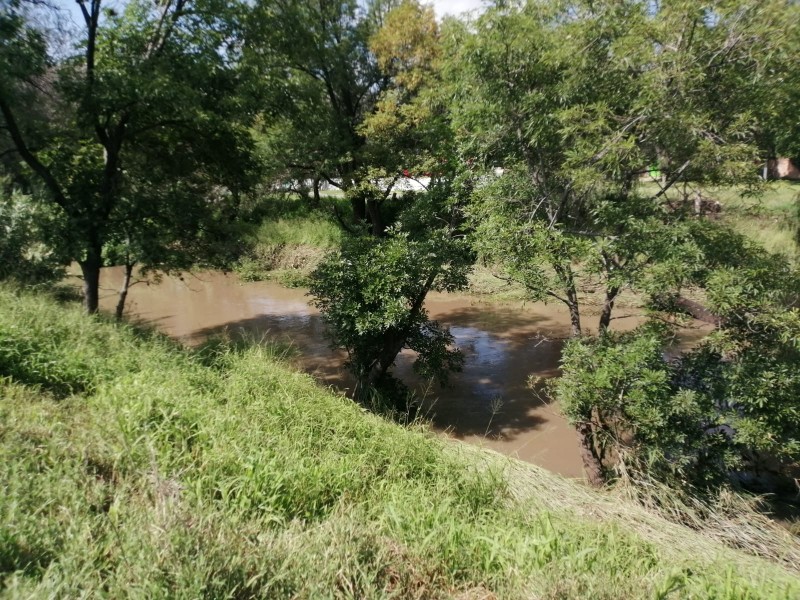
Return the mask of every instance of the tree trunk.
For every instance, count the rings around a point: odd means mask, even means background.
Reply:
[[[580,317],[580,307],[577,292],[570,264],[565,265],[556,263],[553,266],[560,280],[564,290],[566,298],[556,295],[555,296],[567,305],[570,314],[571,328],[571,337],[580,337],[582,334],[582,329]]]
[[[100,270],[102,265],[101,248],[95,245],[90,245],[87,249],[86,259],[79,262],[84,281],[83,287],[84,305],[88,314],[93,314],[97,313],[99,306],[99,284]]]
[[[124,313],[125,304],[129,289],[135,263],[127,263],[125,267],[123,282],[122,286],[119,291],[119,297],[115,313],[117,321],[121,321]]]
[[[615,300],[620,290],[618,286],[612,286],[607,288],[605,302],[601,314],[599,322],[599,333],[601,334],[605,333],[608,329]]]
[[[577,303],[570,302],[569,307],[571,326],[571,337],[581,337],[582,333],[582,328],[580,320],[580,313],[579,308]]]
[[[319,207],[321,202],[320,193],[320,178],[316,176],[313,180],[313,198],[314,208]]]
[[[403,348],[409,335],[409,329],[406,327],[401,329],[395,329],[385,334],[384,343],[378,356],[364,379],[365,390],[376,386],[388,371]],[[413,322],[422,309],[424,301],[434,282],[441,268],[436,268],[428,277],[419,295],[410,308],[408,322]]]
[[[368,388],[374,388],[388,371],[405,344],[407,334],[402,332],[397,332],[392,335],[387,335],[384,344],[378,357],[366,377],[366,384]]]
[[[708,309],[698,302],[690,299],[678,296],[675,300],[675,306],[683,310],[693,318],[700,321],[714,325],[718,327],[723,325],[724,321],[716,316]]]
[[[592,428],[590,423],[581,423],[575,427],[579,438],[580,452],[587,479],[592,486],[598,487],[602,486],[605,482],[602,465],[594,449],[592,435]]]
[[[570,314],[571,328],[571,333],[572,337],[580,337],[582,334],[582,329],[580,317],[580,309],[576,290],[574,284],[571,280],[567,288],[567,302]]]
[[[351,197],[351,205],[353,213],[353,217],[356,223],[362,223],[366,220],[367,216],[365,200],[361,194],[357,194],[355,197]]]
[[[372,227],[372,235],[376,237],[382,237],[385,232],[385,228],[380,210],[379,202],[373,199],[366,200],[366,208],[368,217]]]

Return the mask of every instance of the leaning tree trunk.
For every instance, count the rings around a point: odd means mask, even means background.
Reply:
[[[84,281],[83,285],[84,305],[88,314],[93,314],[97,313],[99,306],[99,285],[100,271],[102,264],[102,255],[101,246],[97,244],[90,244],[87,250],[85,259],[79,262]]]
[[[584,422],[577,425],[576,429],[579,439],[580,453],[587,479],[592,486],[599,487],[605,483],[605,478],[603,472],[602,464],[595,450],[593,442],[592,427],[591,423]]]
[[[363,379],[362,391],[373,388],[380,382],[394,363],[397,356],[402,350],[406,343],[410,330],[406,327],[389,331],[385,334],[383,346]],[[413,323],[421,310],[426,297],[432,286],[439,272],[441,267],[437,267],[430,274],[418,296],[410,308],[408,322]]]
[[[387,334],[384,339],[384,343],[379,355],[370,369],[366,376],[365,381],[367,388],[374,388],[386,374],[405,344],[408,333],[404,331],[398,331],[391,334]]]
[[[133,271],[135,263],[126,263],[125,268],[122,287],[120,288],[118,301],[115,312],[116,318],[117,321],[121,321],[123,316],[125,305],[129,290]]]
[[[599,333],[602,334],[607,331],[610,324],[611,316],[616,298],[620,290],[618,286],[612,286],[607,288],[606,292],[606,296],[599,322]]]

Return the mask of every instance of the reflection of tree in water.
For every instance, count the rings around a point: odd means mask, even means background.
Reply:
[[[465,352],[466,364],[463,372],[454,374],[448,387],[443,388],[415,375],[411,367],[414,355],[407,351],[398,357],[397,372],[423,400],[419,415],[438,429],[464,440],[488,440],[496,450],[507,453],[517,453],[535,460],[548,452],[577,451],[570,430],[555,408],[546,406],[526,384],[531,373],[547,378],[556,374],[561,345],[559,323],[567,323],[564,311],[539,306],[522,308],[486,305],[475,306],[469,297],[438,296],[427,303],[432,317],[451,327],[457,344]],[[324,336],[325,326],[302,290],[288,290],[272,283],[240,284],[236,278],[208,272],[191,280],[191,285],[167,276],[159,288],[136,287],[131,290],[133,312],[163,331],[194,345],[212,336],[221,335],[288,344],[297,351],[290,360],[322,383],[348,393],[354,384],[343,366],[345,353],[333,351]],[[562,467],[548,459],[539,464],[558,470]]]

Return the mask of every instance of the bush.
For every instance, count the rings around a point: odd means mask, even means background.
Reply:
[[[332,342],[348,352],[348,367],[357,378],[359,394],[371,395],[376,390],[401,408],[405,406],[404,389],[389,373],[397,355],[404,348],[409,348],[417,353],[414,369],[426,377],[433,377],[444,383],[449,371],[460,370],[462,359],[460,352],[451,348],[453,339],[448,329],[429,319],[423,304],[429,291],[464,289],[469,269],[463,242],[450,237],[447,231],[432,231],[426,240],[415,240],[407,232],[392,230],[386,238],[359,237],[348,240],[340,252],[323,261],[311,276],[310,292],[328,327]]]
[[[662,356],[669,340],[666,329],[651,325],[626,333],[611,333],[595,339],[573,339],[568,342],[562,356],[562,377],[553,381],[552,386],[565,414],[573,425],[585,424],[589,431],[591,448],[598,462],[607,469],[606,478],[613,479],[613,466],[641,472],[680,487],[695,486],[720,478],[719,452],[724,448],[725,437],[717,429],[713,399],[681,384],[683,380],[680,364],[666,362]]]
[[[6,194],[0,202],[0,280],[13,279],[26,284],[56,281],[63,277],[66,261],[63,249],[58,247],[63,241],[55,225],[53,209],[39,205],[33,198],[14,191]]]

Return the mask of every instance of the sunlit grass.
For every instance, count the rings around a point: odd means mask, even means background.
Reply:
[[[724,207],[723,219],[741,233],[763,245],[769,251],[783,254],[796,260],[800,257],[800,247],[798,243],[798,221],[800,221],[800,185],[787,182],[772,182],[766,188],[763,195],[754,198],[740,195],[734,190],[721,190],[719,195]]]
[[[295,197],[264,199],[261,210],[263,214],[261,222],[251,227],[243,242],[246,249],[234,268],[244,281],[276,279],[294,286],[304,283],[308,274],[325,254],[339,246],[342,239],[342,229],[336,222],[330,207],[333,203],[341,204],[341,199],[325,199],[328,209],[312,206],[309,200]]]
[[[476,449],[465,450],[427,434],[422,426],[401,427],[369,413],[347,399],[327,391],[282,362],[282,347],[214,342],[197,351],[187,351],[160,336],[86,317],[78,310],[0,286],[0,530],[0,597],[278,598],[487,598],[503,598],[798,597],[800,582],[779,567],[727,550],[687,529],[679,529],[680,543],[665,523],[665,538],[649,540],[620,518],[593,519],[579,504],[607,511],[609,499],[555,475],[519,463],[507,474],[508,460]],[[631,520],[643,510],[630,506]]]
[[[305,245],[325,249],[333,248],[338,246],[342,237],[341,228],[331,220],[319,215],[300,216],[295,218],[280,218],[276,220],[264,220],[254,234],[255,243],[265,245]]]
[[[763,184],[756,194],[749,193],[742,188],[732,187],[714,187],[702,188],[698,186],[691,186],[692,190],[700,190],[706,199],[720,201],[721,211],[718,216],[721,221],[730,225],[737,231],[760,244],[769,251],[782,254],[794,260],[800,259],[800,248],[798,236],[798,222],[800,222],[800,184],[786,181],[771,181]],[[655,193],[659,188],[653,183],[644,183],[640,188],[647,193]],[[667,193],[669,197],[677,198],[678,192],[677,188]]]

